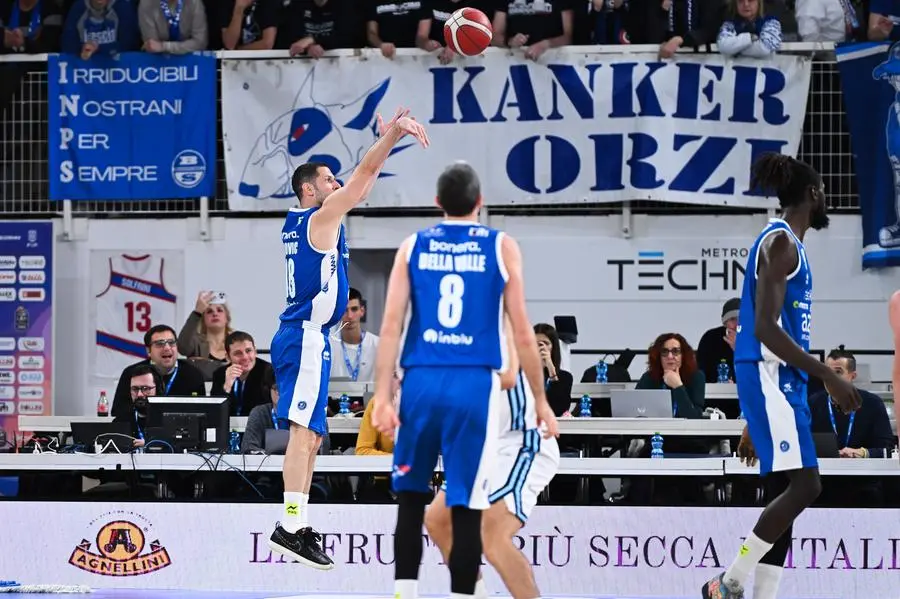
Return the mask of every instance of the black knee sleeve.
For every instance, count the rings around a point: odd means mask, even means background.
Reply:
[[[395,572],[395,580],[417,580],[419,568],[423,555],[422,534],[425,508],[434,497],[430,494],[407,492],[400,492],[398,496],[398,510],[397,521],[394,538]]]
[[[466,595],[474,595],[482,555],[481,524],[482,512],[459,506],[453,506],[451,510],[453,534],[453,542],[448,565],[451,573],[451,592]]]
[[[792,539],[792,523],[776,541],[767,553],[761,560],[760,563],[778,567],[783,567]],[[786,474],[779,472],[774,472],[763,478],[767,496],[770,502],[786,491],[790,482]]]
[[[784,567],[786,557],[791,545],[792,537],[792,529],[793,525],[791,524],[760,561],[760,563],[778,567],[780,568]]]

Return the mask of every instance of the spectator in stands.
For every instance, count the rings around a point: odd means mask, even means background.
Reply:
[[[140,0],[139,12],[141,32],[144,40],[144,49],[151,53],[184,54],[207,49],[208,39],[208,27],[206,13],[202,0]]]
[[[228,50],[271,50],[274,46],[276,37],[279,14],[279,8],[277,0],[222,0],[221,9],[221,23],[223,46]]]
[[[544,371],[544,382],[548,401],[556,416],[561,416],[569,411],[573,381],[571,373],[561,368],[561,353],[559,337],[554,327],[545,323],[539,323],[533,326]]]
[[[353,381],[369,382],[374,380],[374,371],[379,339],[376,334],[363,330],[362,324],[366,311],[364,300],[360,292],[354,288],[350,288],[348,305],[340,323],[340,336],[339,353],[337,344],[332,344],[331,378],[337,377],[348,378]]]
[[[373,402],[370,401],[367,405],[364,412],[357,437],[355,455],[391,455],[393,452],[394,444],[393,439],[380,433],[372,424],[371,417]]]
[[[633,44],[660,44],[659,54],[661,58],[670,58],[682,46],[698,49],[702,46],[707,46],[714,42],[718,30],[723,20],[725,4],[718,0],[648,0],[629,0],[629,37]]]
[[[732,56],[739,55],[757,58],[765,58],[775,53],[780,49],[782,41],[781,24],[776,17],[764,15],[763,4],[762,0],[729,0],[729,16],[721,25],[716,41],[720,53]]]
[[[693,419],[702,418],[705,407],[705,377],[698,368],[694,351],[683,336],[677,333],[664,333],[657,338],[649,349],[648,369],[637,382],[635,389],[671,389],[673,417]]]
[[[231,313],[223,295],[212,291],[201,291],[198,295],[194,310],[189,316],[178,335],[178,349],[181,354],[192,361],[196,367],[200,369],[209,381],[213,372],[228,360],[225,338],[233,331],[231,327]]]
[[[148,397],[154,397],[161,393],[163,384],[162,378],[158,371],[149,364],[138,364],[131,371],[129,384],[130,402],[126,409],[122,410],[112,421],[117,422],[127,422],[131,424],[132,434],[135,438],[133,445],[137,447],[145,446],[145,439],[144,432],[146,428],[146,422],[148,407]]]
[[[131,404],[130,382],[132,372],[140,365],[151,365],[162,376],[161,395],[166,396],[185,397],[196,396],[201,397],[206,395],[203,374],[186,360],[177,359],[175,331],[167,325],[155,325],[148,330],[144,337],[144,341],[149,358],[124,368],[115,392],[111,413],[112,417],[128,416]]]
[[[113,55],[137,50],[141,44],[137,15],[134,4],[125,0],[77,0],[67,14],[62,37],[62,52],[79,55],[85,61],[95,54],[106,55]]]
[[[257,405],[267,405],[272,400],[264,382],[267,378],[267,373],[274,369],[270,363],[258,357],[253,337],[246,332],[236,331],[229,334],[225,342],[230,363],[217,369],[212,377],[211,396],[228,396],[231,416],[247,416]]]
[[[380,49],[383,56],[390,59],[395,55],[396,48],[406,48],[419,47],[427,51],[436,50],[440,45],[428,39],[431,23],[423,0],[412,0],[398,3],[394,0],[370,0],[367,4],[367,41],[371,47]]]
[[[0,0],[0,25],[3,31],[2,53],[16,53],[37,54],[55,52],[60,49],[60,40],[63,24],[63,10],[60,0]]]
[[[492,44],[499,47],[518,48],[525,47],[525,57],[536,61],[547,49],[572,44],[573,35],[573,10],[571,0],[557,0],[553,2],[546,2],[542,0],[501,0],[496,9],[492,20],[493,32]]]
[[[856,19],[856,12],[849,0],[797,0],[795,13],[800,37],[802,41],[815,42],[826,42],[841,43],[853,35],[851,12]]]
[[[357,22],[353,17],[354,11],[348,6],[348,0],[312,0],[305,2],[287,0],[282,9],[282,17],[278,32],[278,39],[276,46],[280,48],[289,48],[291,57],[304,54],[314,58],[320,58],[326,50],[354,47],[352,25]]]
[[[707,383],[734,382],[734,349],[740,304],[740,298],[732,298],[725,302],[722,308],[721,318],[722,326],[712,328],[706,331],[701,338],[696,353],[697,365],[704,374]],[[720,381],[719,370],[723,362],[727,367],[727,372],[722,373],[724,380]]]
[[[895,20],[900,19],[900,3],[896,0],[871,0],[869,8],[870,11],[868,23],[868,37],[870,41],[886,41],[884,40],[896,41],[900,40],[900,28],[895,27]]]
[[[893,436],[889,418],[884,401],[878,395],[858,388],[862,401],[861,407],[855,412],[846,415],[839,409],[835,408],[827,391],[821,391],[808,398],[811,415],[813,432],[825,433],[832,432],[836,435],[841,458],[882,458],[890,455],[893,444]],[[855,356],[842,346],[829,352],[825,364],[842,378],[852,383],[857,377]]]
[[[490,19],[493,13],[493,8],[489,6],[486,0],[478,0],[463,2],[459,0],[430,0],[426,5],[426,18],[430,23],[429,27],[428,40],[432,41],[431,48],[435,50],[440,49],[439,60],[442,64],[447,64],[452,61],[455,54],[453,50],[445,46],[445,40],[443,31],[445,23],[452,13],[464,7],[474,8],[482,11]]]
[[[604,45],[629,44],[630,40],[627,30],[628,18],[628,2],[624,0],[591,0],[591,13],[593,17],[593,28],[592,43]]]

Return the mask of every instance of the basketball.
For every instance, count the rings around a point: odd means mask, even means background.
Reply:
[[[446,45],[458,54],[465,56],[475,56],[480,54],[490,45],[492,38],[492,28],[490,20],[481,10],[465,7],[453,12],[444,24],[444,36]]]

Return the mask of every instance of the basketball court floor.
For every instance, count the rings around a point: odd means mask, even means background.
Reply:
[[[89,594],[44,595],[38,594],[8,593],[0,593],[0,597],[31,598],[44,596],[51,597],[89,599],[274,599],[393,599],[393,595],[372,595],[347,593],[343,594],[285,594],[258,592],[200,591],[172,590],[154,590],[132,589],[127,590],[109,589],[98,589]],[[552,595],[543,595],[547,599],[637,599],[628,597],[607,595],[558,596]],[[491,595],[492,599],[509,599],[506,595]],[[673,598],[655,598],[658,599],[697,599],[695,598]],[[424,597],[443,597],[438,595]]]

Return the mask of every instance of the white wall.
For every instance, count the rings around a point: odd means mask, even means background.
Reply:
[[[640,215],[631,222],[631,239],[622,237],[622,217],[495,217],[489,224],[504,229],[520,241],[525,262],[526,291],[532,321],[551,321],[556,314],[572,314],[578,318],[579,341],[575,348],[646,348],[657,334],[671,329],[682,333],[695,345],[704,330],[718,324],[722,301],[740,294],[740,278],[726,286],[711,278],[706,289],[656,291],[637,290],[637,284],[658,282],[657,277],[638,277],[638,266],[629,267],[619,290],[618,267],[606,261],[636,258],[639,251],[664,252],[664,270],[676,261],[700,258],[704,249],[736,254],[739,265],[745,261],[739,256],[764,224],[764,216],[680,217]],[[90,356],[94,350],[89,264],[91,250],[121,250],[125,251],[182,250],[184,279],[178,287],[185,290],[177,302],[181,322],[171,323],[177,330],[190,312],[199,289],[226,290],[236,326],[253,334],[259,347],[267,347],[278,325],[278,315],[283,307],[284,279],[279,218],[213,220],[211,241],[200,240],[198,219],[164,220],[76,220],[74,241],[57,241],[56,413],[66,415],[92,412],[98,388],[112,389],[115,382],[90,377]],[[890,349],[891,345],[886,316],[886,299],[900,284],[894,269],[876,273],[860,271],[860,235],[858,217],[834,217],[830,230],[810,233],[807,244],[814,275],[814,313],[812,346],[825,349],[842,343],[850,347]],[[395,248],[406,235],[432,221],[424,219],[352,217],[347,224],[351,255],[351,285],[358,286],[369,301],[369,328],[377,330],[382,312],[385,283]],[[700,281],[701,265],[683,264],[674,268],[675,283],[685,284]],[[889,379],[889,360],[871,360],[874,379]],[[725,258],[707,257],[708,271],[732,268]],[[575,357],[572,369],[579,374],[592,360]],[[636,359],[633,372],[642,370]]]

